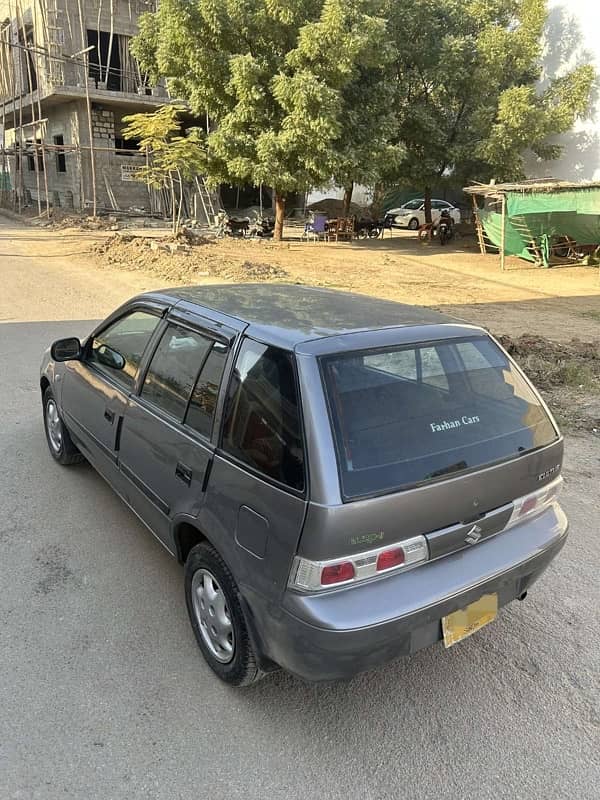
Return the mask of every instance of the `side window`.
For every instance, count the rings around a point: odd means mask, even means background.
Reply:
[[[226,404],[222,446],[225,451],[270,477],[295,489],[302,490],[304,486],[304,459],[299,406],[293,358],[290,354],[275,347],[270,347],[247,339],[242,345],[231,380]]]
[[[228,347],[216,341],[212,346],[209,354],[204,363],[193,391],[185,420],[186,424],[208,438],[211,436],[219,389],[228,353]]]
[[[419,353],[421,364],[421,379],[423,383],[447,390],[449,387],[448,380],[443,366],[437,351],[434,347],[419,348]]]
[[[414,349],[408,349],[404,350],[396,350],[385,353],[374,354],[364,356],[364,365],[385,372],[387,372],[397,377],[414,381],[417,379],[416,357],[416,353]]]
[[[477,341],[460,342],[455,345],[469,382],[473,391],[479,394],[497,399],[512,396],[512,386],[508,378],[508,372],[506,368],[506,362],[500,351],[495,347],[491,341],[478,339]]]
[[[129,389],[133,388],[138,367],[147,344],[160,321],[160,317],[144,311],[135,311],[122,317],[93,338],[87,356],[87,362],[93,364],[97,369],[116,380]]]
[[[187,405],[197,374],[212,344],[206,337],[174,324],[170,324],[163,334],[149,366],[141,392],[142,397],[180,421],[184,418]]]

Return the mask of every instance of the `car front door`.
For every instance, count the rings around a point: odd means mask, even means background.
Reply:
[[[220,326],[211,327],[210,320],[204,325],[173,317],[166,321],[155,350],[151,357],[138,393],[130,395],[121,433],[118,467],[129,483],[127,494],[131,506],[171,553],[176,553],[172,534],[172,522],[175,517],[197,518],[204,500],[206,485],[214,450],[211,440],[221,381],[235,333]]]
[[[66,424],[82,451],[94,466],[111,481],[119,475],[116,464],[120,432],[128,395],[134,389],[137,372],[145,350],[159,326],[164,309],[150,305],[133,307],[90,336],[84,346],[81,360],[67,362],[62,380],[61,405]]]

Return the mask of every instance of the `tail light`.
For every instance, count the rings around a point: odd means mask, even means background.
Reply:
[[[298,556],[294,560],[289,581],[291,587],[307,591],[317,591],[335,586],[360,582],[380,574],[405,570],[428,560],[429,554],[425,536],[416,536],[393,545],[334,560],[322,561],[314,561]]]
[[[510,527],[520,522],[525,519],[540,513],[554,503],[557,499],[562,487],[563,479],[559,477],[541,489],[517,499],[513,504],[513,511],[506,527]]]
[[[330,564],[322,568],[320,582],[323,586],[336,584],[348,581],[353,579],[355,575],[355,569],[353,563],[350,561],[346,561],[338,564]]]

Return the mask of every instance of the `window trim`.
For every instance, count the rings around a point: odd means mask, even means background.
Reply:
[[[242,334],[230,352],[231,357],[229,374],[226,381],[222,380],[221,391],[223,397],[221,411],[217,433],[217,439],[215,453],[224,460],[238,467],[242,470],[270,485],[302,499],[308,499],[310,475],[309,471],[307,442],[297,358],[294,351],[273,344],[254,337]],[[299,420],[303,451],[303,463],[304,485],[303,489],[299,490],[267,475],[251,465],[233,455],[223,448],[224,424],[224,413],[231,383],[239,355],[245,341],[250,341],[266,347],[274,347],[288,354],[291,360],[298,401]],[[215,432],[215,426],[213,426],[213,436]]]
[[[101,323],[102,324],[89,334],[82,347],[83,354],[81,361],[85,366],[99,376],[107,379],[109,383],[117,388],[128,396],[135,394],[138,384],[140,373],[143,368],[149,349],[154,349],[153,341],[157,333],[162,328],[162,320],[167,308],[152,304],[136,303],[122,310],[116,317],[112,315]],[[127,385],[112,375],[98,369],[96,365],[88,360],[90,350],[94,339],[100,335],[109,328],[126,317],[138,311],[142,311],[158,318],[158,323],[147,342],[137,367],[132,386]]]
[[[221,425],[224,387],[229,383],[232,362],[240,337],[232,329],[230,333],[213,331],[209,326],[212,321],[208,318],[199,318],[197,323],[191,316],[172,313],[176,307],[165,308],[162,320],[153,335],[154,339],[148,343],[148,349],[140,363],[140,368],[138,372],[135,391],[131,393],[132,397],[148,410],[156,414],[168,422],[177,426],[206,445],[216,448],[215,433],[219,433]],[[185,424],[185,420],[191,398],[191,393],[187,404],[183,420],[178,420],[163,409],[146,400],[141,394],[148,370],[164,333],[169,325],[173,324],[205,337],[213,342],[217,341],[228,346],[228,353],[217,398],[217,402],[210,439],[208,439],[194,428]],[[208,351],[196,376],[194,384],[194,388],[206,359],[211,351],[212,345]],[[210,324],[205,326],[200,323],[205,319]],[[218,422],[218,427],[214,424]]]
[[[225,381],[225,377],[229,362],[232,347],[218,340],[212,338],[211,345],[208,349],[197,374],[188,400],[182,422],[182,426],[190,430],[207,441],[212,442],[215,429],[215,424],[219,407],[220,395]],[[216,396],[217,400],[214,413],[212,417],[210,433],[208,437],[187,423],[187,419],[192,399],[203,370],[213,350],[215,344],[222,344],[226,346],[227,350],[220,383],[218,387]]]

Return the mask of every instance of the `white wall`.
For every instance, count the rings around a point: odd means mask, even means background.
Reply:
[[[545,46],[541,89],[547,80],[560,75],[582,63],[592,63],[600,76],[600,3],[596,0],[548,0],[549,14],[546,26]],[[556,142],[564,146],[563,154],[559,160],[547,162],[539,161],[532,154],[527,163],[527,171],[530,177],[550,176],[568,180],[600,180],[600,87],[597,81],[592,100],[592,106],[587,119],[579,121],[571,131],[556,138]]]

